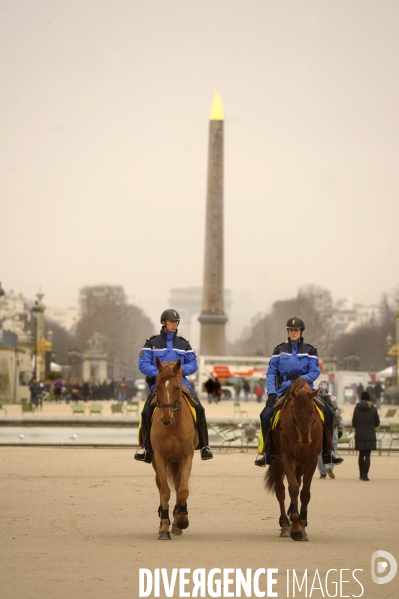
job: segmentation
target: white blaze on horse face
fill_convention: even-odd
[[[168,380],[165,382],[165,386],[167,394],[167,403],[169,403],[169,389],[168,389],[170,381]]]

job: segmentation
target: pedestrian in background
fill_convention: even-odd
[[[240,395],[242,388],[241,382],[238,380],[237,380],[234,385],[235,395],[236,401],[239,401],[240,399]]]
[[[245,402],[248,402],[249,398],[250,388],[249,382],[246,380],[244,380],[243,388],[244,394],[244,398]]]
[[[361,394],[361,400],[355,407],[352,420],[352,424],[355,429],[355,449],[359,451],[359,460],[358,458],[360,480],[369,481],[368,474],[370,467],[370,461],[371,451],[377,449],[375,428],[380,425],[380,421],[377,409],[371,400],[370,395],[366,390]]]
[[[127,385],[125,377],[124,376],[118,386],[118,396],[117,400],[119,404],[123,405],[123,404],[126,399],[127,393]]]
[[[208,403],[211,404],[213,400],[214,394],[215,385],[214,380],[212,374],[210,376],[205,383],[204,386],[207,392],[208,396]]]
[[[334,410],[334,429],[333,438],[332,440],[336,452],[338,443],[337,438],[341,438],[343,431],[343,422],[342,413],[336,397],[329,394],[329,382],[325,380],[320,382],[319,386],[320,392],[319,393],[324,402]],[[325,479],[328,475],[330,478],[335,479],[334,468],[334,463],[323,464],[322,455],[320,454],[318,458],[318,466],[321,479]]]
[[[265,390],[262,384],[260,383],[258,383],[255,389],[255,393],[257,398],[257,402],[261,402],[264,395]]]

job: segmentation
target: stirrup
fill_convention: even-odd
[[[341,464],[344,460],[344,459],[340,457],[336,457],[333,453],[334,452],[330,452],[328,453],[324,453],[322,454],[322,458],[323,464],[327,464],[331,463],[335,465],[337,465]]]
[[[274,455],[267,451],[263,454],[258,455],[254,463],[257,466],[263,467],[267,465],[273,465],[275,457]]]
[[[153,456],[152,452],[148,449],[144,448],[145,449],[141,448],[136,451],[134,458],[135,460],[140,461],[151,464],[152,462]],[[138,453],[141,452],[143,453]]]
[[[213,454],[209,446],[205,446],[200,449],[201,456],[201,460],[206,460],[213,459]]]
[[[261,467],[265,467],[266,465],[266,455],[264,454],[259,454],[256,459],[254,463],[257,466]]]

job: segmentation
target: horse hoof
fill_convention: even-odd
[[[182,534],[182,530],[177,526],[173,524],[172,525],[171,533],[175,535],[180,535]]]
[[[289,538],[290,536],[290,530],[287,528],[283,529],[281,529],[280,536],[280,537]]]
[[[160,532],[158,536],[158,540],[171,540],[170,532]]]
[[[301,530],[297,532],[293,532],[291,529],[290,536],[294,541],[308,541],[308,538],[306,534],[304,534],[302,530]]]

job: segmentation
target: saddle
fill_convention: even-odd
[[[281,429],[281,418],[283,414],[285,409],[289,403],[291,399],[291,395],[287,396],[282,396],[276,403],[274,407],[275,410],[271,422],[271,430],[276,431]],[[316,397],[314,397],[313,401],[315,405],[316,411],[320,418],[324,427],[325,424],[325,418],[323,410],[324,407],[322,402]]]
[[[197,418],[196,407],[198,403],[188,388],[183,386],[182,389],[184,399],[187,403],[191,413],[194,423],[194,425],[197,429]],[[151,422],[153,419],[155,413],[157,409],[156,405],[157,401],[157,389],[155,388],[151,393],[147,400],[151,406],[156,406],[152,413]],[[140,447],[143,447],[142,422],[141,417],[140,420],[138,430],[138,440]]]

